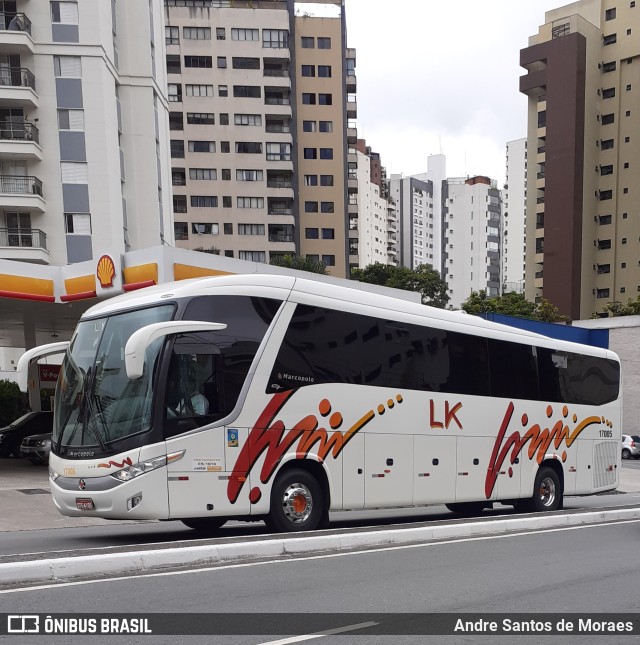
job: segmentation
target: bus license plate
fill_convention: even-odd
[[[95,506],[93,500],[90,498],[76,498],[76,505],[78,510],[95,510]]]

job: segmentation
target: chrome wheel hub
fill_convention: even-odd
[[[282,504],[285,517],[291,522],[296,524],[301,523],[307,520],[311,514],[313,507],[313,501],[311,493],[305,485],[298,483],[292,483],[287,488],[284,493]]]
[[[555,483],[550,477],[546,477],[541,481],[538,494],[541,502],[545,507],[552,506],[555,500],[556,494],[556,488]]]

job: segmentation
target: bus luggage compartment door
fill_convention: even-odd
[[[406,506],[412,504],[413,494],[413,482],[412,477],[413,457],[412,453],[413,443],[413,435],[365,433],[365,503],[368,508],[375,507]]]

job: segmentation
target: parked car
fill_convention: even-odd
[[[20,448],[24,438],[35,434],[52,433],[53,417],[53,413],[41,411],[39,412],[30,412],[17,419],[7,426],[0,429],[0,457],[8,457],[12,455],[15,457],[20,457]]]
[[[29,459],[32,463],[37,465],[44,464],[48,464],[49,456],[51,448],[51,433],[35,435],[26,437],[22,442],[20,451],[22,457]]]
[[[636,459],[640,458],[640,436],[636,435],[626,435],[622,434],[622,459],[628,459],[632,457]]]

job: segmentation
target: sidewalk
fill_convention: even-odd
[[[28,530],[100,525],[112,525],[116,523],[134,523],[125,521],[107,520],[96,518],[74,518],[62,516],[57,510],[51,499],[48,478],[48,469],[44,466],[35,466],[26,460],[16,459],[0,459],[0,531]],[[622,466],[619,491],[626,493],[640,492],[640,469]]]

